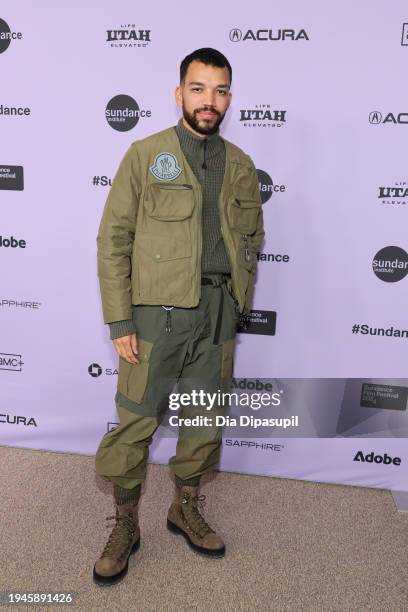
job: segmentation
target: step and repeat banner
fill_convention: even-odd
[[[252,421],[246,430],[226,422],[220,469],[231,471],[403,490],[407,490],[408,274],[408,170],[406,162],[408,107],[404,77],[408,60],[408,10],[403,0],[357,5],[350,0],[329,4],[321,0],[248,4],[210,1],[193,11],[188,1],[136,4],[130,0],[58,3],[43,0],[31,6],[21,0],[3,7],[0,16],[0,444],[93,455],[104,433],[118,425],[114,402],[118,360],[102,316],[96,267],[96,235],[109,188],[124,153],[134,141],[177,123],[179,115],[174,98],[181,60],[194,49],[207,45],[221,50],[233,64],[232,104],[222,125],[222,135],[247,151],[257,167],[267,235],[259,259],[257,287],[247,329],[238,333],[233,386],[238,393],[276,392],[275,423],[266,423],[271,414],[263,405],[251,408]],[[162,424],[151,448],[150,461],[165,463],[176,447],[176,428]]]

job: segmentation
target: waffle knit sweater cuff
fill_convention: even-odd
[[[176,475],[175,476],[175,482],[177,487],[188,486],[198,487],[200,482],[200,476],[198,476],[183,480]]]
[[[140,497],[141,491],[141,485],[137,485],[134,489],[127,489],[123,488],[116,484],[114,484],[113,492],[115,501],[119,505],[123,505],[138,502]]]
[[[130,335],[136,332],[135,326],[133,320],[129,319],[130,320],[125,320],[109,323],[110,332],[110,336],[111,340],[121,337]]]

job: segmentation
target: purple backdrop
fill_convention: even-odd
[[[291,390],[297,390],[287,408],[295,412],[337,422],[344,410],[352,415],[355,398],[345,405],[347,379],[381,379],[383,385],[405,385],[408,352],[406,236],[408,195],[405,147],[408,128],[408,110],[403,82],[408,56],[408,29],[405,3],[380,1],[360,6],[350,1],[329,5],[324,0],[285,2],[234,3],[234,10],[213,0],[206,2],[207,24],[200,21],[190,2],[138,4],[124,0],[117,6],[109,2],[57,4],[43,0],[40,6],[4,6],[0,15],[0,73],[1,304],[0,441],[6,445],[93,454],[108,424],[118,421],[114,405],[117,359],[102,318],[96,271],[96,235],[110,180],[130,142],[176,123],[179,117],[174,98],[180,60],[195,47],[214,46],[226,54],[233,67],[233,101],[221,132],[251,155],[260,173],[267,237],[261,257],[253,310],[261,321],[250,334],[239,334],[235,376],[292,379]],[[385,422],[380,426],[317,429],[299,434],[319,436],[266,440],[270,447],[224,444],[221,469],[407,490],[406,402],[395,409],[381,408]],[[120,94],[132,97],[140,109],[140,120],[129,131],[114,130],[104,114],[111,100]],[[152,448],[151,460],[165,463],[176,441],[158,435]],[[402,459],[399,466],[352,461],[359,450]],[[323,380],[313,382],[317,400],[306,406],[302,378],[331,379],[329,390]]]

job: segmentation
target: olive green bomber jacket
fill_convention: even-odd
[[[132,318],[132,304],[151,304],[170,305],[187,308],[197,306],[200,298],[201,284],[201,257],[202,239],[201,230],[202,196],[201,187],[182,152],[176,131],[171,127],[132,144],[124,155],[114,179],[105,205],[97,237],[97,260],[104,321],[108,323]],[[263,219],[257,174],[252,160],[238,147],[223,138],[226,150],[225,174],[219,200],[219,209],[221,230],[231,265],[231,288],[242,313],[247,314],[251,308],[257,265],[257,254],[264,236]]]

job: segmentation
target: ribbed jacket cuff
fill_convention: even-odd
[[[110,336],[111,340],[124,336],[130,335],[136,332],[135,326],[133,320],[129,319],[130,320],[125,320],[109,323],[110,331]]]

